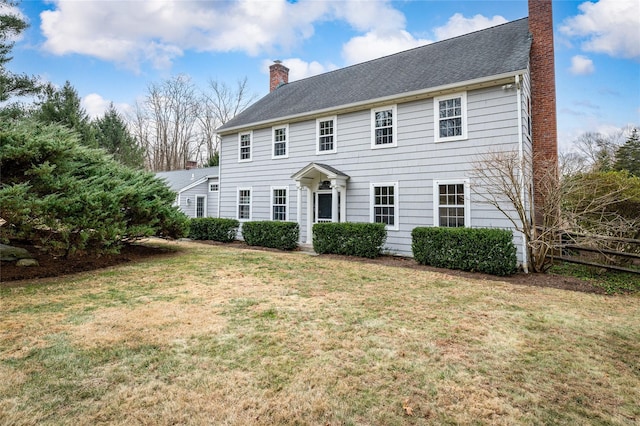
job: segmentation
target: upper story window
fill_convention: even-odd
[[[252,157],[252,132],[245,133],[239,133],[239,155],[238,157],[240,162],[247,161],[251,161]]]
[[[238,188],[237,211],[237,219],[242,220],[251,220],[251,188]]]
[[[435,127],[435,142],[461,140],[467,138],[467,110],[466,93],[461,93],[438,97],[434,98],[434,107],[435,115],[434,119]]]
[[[398,230],[398,198],[397,183],[375,183],[371,184],[371,222],[376,223],[384,223],[388,229],[394,230]]]
[[[372,148],[395,147],[397,144],[396,126],[397,122],[397,109],[395,105],[385,107],[372,109]]]
[[[317,150],[317,154],[330,153],[335,153],[337,149],[336,142],[336,138],[337,134],[336,130],[337,118],[335,117],[324,118],[316,120]]]
[[[287,187],[271,187],[272,197],[272,215],[271,219],[278,221],[287,221]]]
[[[460,180],[458,181],[434,181],[434,210],[435,225],[442,227],[462,227],[469,226],[470,215],[469,214],[469,185],[468,180]]]
[[[210,183],[209,186],[209,192],[218,192],[219,190],[219,184],[217,183]]]
[[[272,158],[288,158],[288,136],[289,128],[287,124],[283,126],[273,127],[272,130],[272,135],[273,145]]]

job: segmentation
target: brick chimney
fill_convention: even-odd
[[[533,164],[534,178],[543,176],[549,167],[554,167],[557,174],[558,151],[557,142],[556,100],[553,25],[551,0],[528,0],[529,16],[529,30],[532,36],[532,43],[530,55],[532,123],[532,142],[534,159]],[[534,202],[537,210],[543,206],[540,192],[536,183]]]
[[[288,79],[289,69],[283,65],[281,61],[277,60],[269,67],[270,73],[270,91],[274,90],[278,87],[283,84],[288,84]]]

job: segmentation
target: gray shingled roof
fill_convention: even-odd
[[[202,178],[208,176],[212,176],[219,177],[219,167],[209,167],[207,168],[200,168],[185,170],[180,170],[165,172],[160,172],[156,173],[156,177],[160,178],[165,180],[167,184],[173,191],[178,192],[189,185]]]
[[[530,39],[527,18],[518,20],[465,35],[431,44],[283,85],[266,95],[217,130],[222,131],[261,122],[328,109],[345,105],[418,91],[526,69],[529,61]]]

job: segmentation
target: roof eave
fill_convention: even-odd
[[[284,123],[291,123],[324,116],[329,115],[342,114],[392,103],[401,103],[438,96],[458,91],[478,89],[485,87],[491,87],[513,81],[513,78],[517,75],[521,75],[527,72],[527,68],[497,75],[493,75],[476,79],[439,86],[362,101],[349,104],[296,114],[232,127],[225,129],[218,130],[218,134],[222,136],[247,130],[268,127]]]
[[[177,191],[178,193],[179,194],[194,187],[203,183],[209,180],[210,179],[217,179],[220,177],[213,175],[208,175],[200,178],[196,180],[188,185]]]

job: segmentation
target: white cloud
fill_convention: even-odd
[[[570,72],[575,75],[585,75],[592,74],[595,70],[595,68],[592,60],[584,56],[580,55],[576,55],[571,58],[571,63]]]
[[[338,19],[344,20],[357,30],[361,32],[366,32],[374,30],[381,33],[394,32],[400,29],[404,29],[406,24],[404,15],[399,11],[393,8],[388,1],[359,1],[338,2],[329,2],[332,9],[332,14]]]
[[[366,34],[354,37],[343,45],[342,55],[346,62],[351,64],[373,59],[428,44],[434,41],[417,37],[406,31],[404,17],[403,16],[387,20],[381,19],[384,25],[376,24],[372,18],[363,20],[370,23],[371,29]],[[461,13],[455,13],[444,26],[439,27],[434,30],[437,40],[442,40],[508,22],[503,16],[495,16],[491,18],[476,14],[473,18],[465,18]],[[368,14],[360,12],[364,17]]]
[[[631,58],[640,59],[640,2],[636,0],[601,0],[595,3],[588,2],[582,3],[579,7],[581,14],[566,19],[560,27],[561,33],[571,37],[580,38],[582,50],[591,52],[604,53],[614,57]]]
[[[342,55],[345,61],[349,64],[353,64],[381,57],[427,44],[431,43],[430,40],[414,38],[411,34],[404,30],[400,30],[395,32],[380,33],[375,31],[371,31],[362,36],[356,36],[343,45]]]
[[[255,1],[249,0],[211,2],[170,0],[144,2],[53,0],[54,9],[41,12],[41,30],[46,39],[43,48],[56,55],[75,54],[87,55],[116,63],[136,71],[145,63],[160,69],[169,68],[174,60],[189,50],[218,52],[241,51],[251,55],[267,54],[271,56],[286,52],[313,35],[316,23],[333,20],[345,22],[360,34],[343,44],[342,55],[348,64],[364,61],[426,44],[432,41],[407,33],[405,16],[388,1],[364,1],[302,0],[292,3],[286,0]],[[455,13],[447,24],[435,30],[438,40],[506,22],[500,15],[489,18],[479,15],[469,18]],[[293,63],[292,77],[312,75],[319,68],[318,64]]]
[[[315,23],[333,20],[345,22],[355,30],[365,34],[347,43],[343,56],[351,63],[425,44],[427,40],[416,39],[405,31],[406,17],[388,1],[364,1],[302,0],[292,3],[286,0],[211,2],[171,0],[141,2],[53,0],[54,9],[41,12],[41,30],[46,39],[43,48],[56,55],[75,54],[87,55],[113,62],[137,71],[142,63],[148,63],[157,68],[166,68],[187,50],[219,52],[241,51],[251,55],[268,54],[282,54],[313,35]],[[380,43],[378,49],[363,45],[368,42]],[[366,54],[358,54],[355,49],[366,49]],[[314,72],[316,65],[304,72]]]
[[[77,53],[92,56],[136,69],[141,62],[148,62],[157,68],[168,67],[174,59],[180,56],[188,49],[200,51],[243,51],[253,55],[276,48],[287,49],[314,34],[313,23],[331,10],[326,1],[311,1],[292,4],[285,0],[222,2],[187,2],[175,0],[135,2],[55,0],[55,9],[41,12],[41,30],[46,39],[43,47],[49,52],[60,55]]]
[[[356,29],[366,33],[354,37],[344,44],[342,48],[342,56],[347,64],[352,64],[362,62],[417,47],[433,41],[417,38],[406,31],[406,19],[401,12],[393,8],[389,2],[372,2],[352,1],[345,4],[334,3],[335,15],[345,20]]]
[[[444,26],[438,27],[434,30],[437,40],[442,40],[458,36],[483,29],[502,24],[508,22],[505,18],[499,15],[494,16],[490,18],[478,14],[470,18],[465,18],[461,13],[457,13],[452,16]]]
[[[109,106],[112,102],[104,98],[100,95],[96,93],[92,93],[81,99],[81,105],[85,110],[91,119],[103,116]],[[124,103],[114,103],[114,107],[121,113],[123,117],[132,111],[132,107],[128,104]]]

